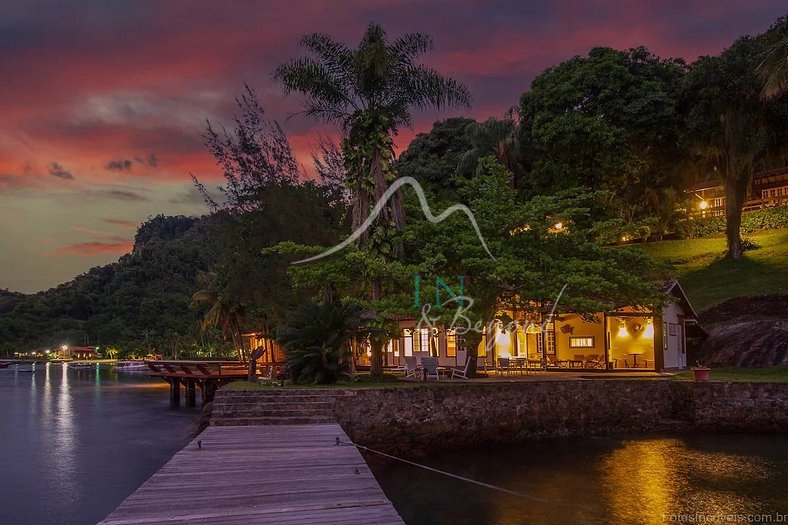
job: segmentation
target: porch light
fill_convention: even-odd
[[[653,339],[654,335],[654,330],[653,321],[652,319],[648,319],[643,333],[641,337]]]
[[[707,209],[709,204],[707,203],[709,202],[704,199],[699,203],[699,207],[702,211],[703,210]]]
[[[625,322],[621,319],[618,332],[618,336],[621,337],[625,337],[629,335],[627,329]]]

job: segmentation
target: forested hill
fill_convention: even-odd
[[[115,263],[93,268],[69,282],[43,292],[29,295],[0,290],[0,355],[67,344],[116,345],[126,350],[155,347],[161,350],[193,337],[199,326],[200,313],[189,308],[191,297],[197,288],[196,277],[199,270],[209,270],[218,257],[219,247],[212,232],[210,218],[169,217],[157,216],[144,223],[137,232],[132,253],[124,255]]]

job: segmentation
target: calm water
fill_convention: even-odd
[[[377,461],[370,464],[385,492],[408,524],[495,524],[500,525],[621,524],[705,523],[737,523],[720,519],[732,515],[770,515],[773,524],[778,522],[777,512],[783,514],[782,524],[788,522],[788,439],[778,436],[692,435],[687,437],[625,438],[574,438],[463,453],[443,454],[421,461],[429,465],[535,497],[537,501],[493,491],[401,464]]]
[[[93,524],[104,517],[189,441],[199,410],[171,410],[168,405],[168,394],[165,383],[138,373],[116,374],[107,366],[94,370],[67,370],[61,365],[37,365],[34,373],[23,373],[13,366],[0,372],[0,525],[70,525]]]

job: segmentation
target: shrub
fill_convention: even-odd
[[[743,213],[741,227],[741,233],[752,233],[763,230],[788,227],[788,205],[779,207],[767,208]],[[697,238],[725,232],[725,217],[709,217],[697,219],[686,219],[679,222],[676,227],[676,233],[679,238]]]
[[[343,304],[337,300],[325,302],[310,302],[293,312],[285,329],[280,331],[279,341],[287,351],[287,368],[293,381],[297,383],[316,383],[321,384],[334,383],[348,370],[348,354],[349,344],[356,334],[359,327],[360,309],[355,303]]]

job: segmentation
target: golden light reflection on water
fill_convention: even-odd
[[[681,439],[664,438],[625,442],[621,447],[609,453],[602,463],[602,496],[611,515],[611,522],[654,524],[669,522],[675,514],[743,514],[767,511],[759,502],[757,494],[747,493],[747,484],[769,478],[769,468],[764,459],[725,452],[694,449]]]
[[[685,483],[677,474],[674,463],[677,450],[681,449],[682,443],[677,439],[662,439],[627,442],[621,447],[608,454],[601,464],[602,475],[601,484],[602,496],[612,516],[622,523],[664,523],[663,515],[668,515],[684,487]]]

